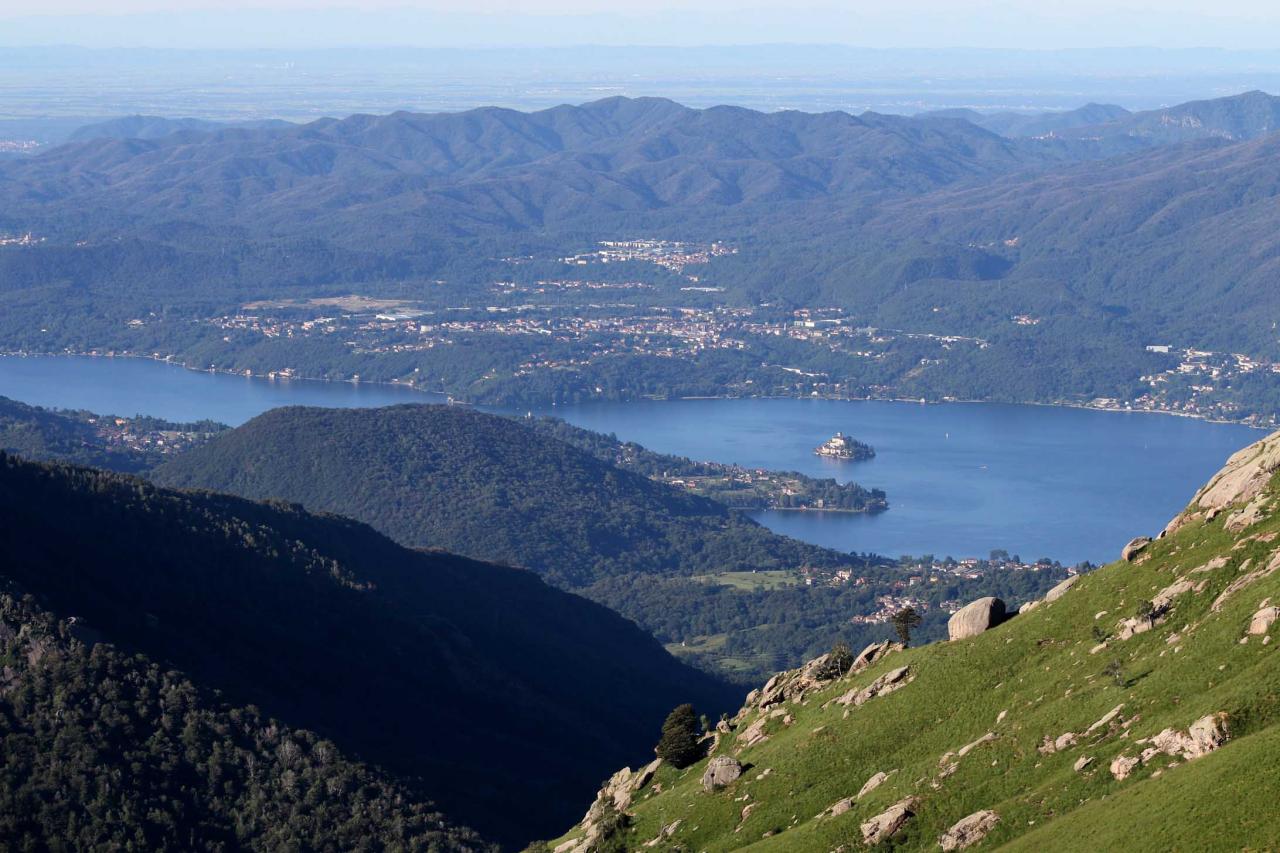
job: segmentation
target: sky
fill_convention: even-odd
[[[1070,0],[846,0],[837,4],[828,0],[610,0],[261,0],[40,0],[0,0],[0,46],[81,45],[92,47],[283,48],[407,46],[411,47],[600,44],[684,45],[774,43],[817,43],[902,48],[979,47],[1069,48],[1138,46],[1261,49],[1280,47],[1280,3],[1264,0]]]

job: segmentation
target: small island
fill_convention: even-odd
[[[831,439],[814,449],[816,455],[828,458],[853,461],[869,459],[875,457],[875,451],[871,446],[845,435],[841,432],[837,432]]]

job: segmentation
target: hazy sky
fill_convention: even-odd
[[[41,0],[0,0],[0,45],[81,44],[90,46],[215,47],[298,47],[375,45],[642,44],[682,45],[775,42],[818,42],[890,47],[1108,47],[1134,45],[1177,47],[1211,46],[1248,49],[1280,47],[1280,4],[1272,0],[1069,0],[993,0],[847,0],[838,4],[823,0],[739,0],[429,0]]]

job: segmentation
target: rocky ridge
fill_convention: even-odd
[[[1087,839],[1094,850],[1125,842],[1133,849],[1262,846],[1280,836],[1280,818],[1254,800],[1275,794],[1265,755],[1280,759],[1280,707],[1270,698],[1280,693],[1280,660],[1273,637],[1280,614],[1280,513],[1276,513],[1280,436],[1272,436],[1235,455],[1159,537],[1131,544],[1120,561],[1089,575],[1071,579],[1011,617],[999,599],[977,601],[960,612],[951,641],[914,649],[875,643],[844,668],[828,654],[774,677],[709,739],[709,758],[684,771],[660,767],[647,791],[632,800],[626,826],[608,839],[620,849],[660,844],[663,849],[849,851],[885,844],[916,850],[1061,847]],[[1216,806],[1230,827],[1210,837],[1193,819],[1195,804],[1208,795],[1203,778],[1232,766],[1232,797]],[[1156,796],[1161,808],[1136,808]],[[564,839],[584,839],[582,826]]]

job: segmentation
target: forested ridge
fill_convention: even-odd
[[[714,571],[845,565],[855,562],[848,556],[781,536],[714,501],[682,491],[616,467],[515,420],[460,407],[407,405],[372,409],[349,410],[288,407],[268,412],[203,446],[163,462],[149,476],[169,486],[209,488],[256,498],[279,497],[361,519],[409,546],[435,548],[533,569],[559,584],[579,588],[604,577],[627,573],[690,575]]]
[[[145,655],[127,652],[107,642],[78,620],[57,618],[7,581],[0,597],[0,845],[13,850],[65,849],[226,850],[488,850],[492,848],[470,830],[452,825],[417,790],[351,758],[330,740],[267,717],[255,707],[233,705]]]
[[[431,800],[444,814],[498,842],[523,842],[574,816],[574,800],[591,790],[609,765],[644,760],[663,715],[682,700],[712,709],[729,704],[736,691],[679,663],[636,626],[598,605],[549,587],[530,572],[404,549],[362,524],[280,503],[263,504],[219,494],[171,492],[135,478],[85,468],[30,463],[6,454],[0,457],[0,575],[62,621],[71,617],[129,655],[141,654],[165,671],[172,668],[231,707],[256,706],[266,716],[329,741],[345,755],[380,766],[418,801]],[[134,747],[125,729],[119,749],[113,761]],[[5,737],[20,738],[20,729],[9,727]]]

